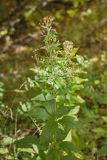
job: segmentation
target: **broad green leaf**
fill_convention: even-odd
[[[79,159],[71,155],[71,157],[69,154],[68,156],[64,156],[60,159],[63,160],[79,160]]]
[[[57,116],[58,118],[63,116],[69,113],[71,109],[71,107],[65,106],[61,106],[57,108]]]
[[[52,94],[48,93],[45,98],[46,98],[47,101],[53,100],[54,98],[54,96]]]
[[[33,108],[33,111],[29,112],[31,116],[40,120],[44,120],[43,121],[50,119],[50,115],[48,113],[45,108],[35,108],[35,111]]]
[[[76,121],[73,117],[69,116],[64,116],[63,118],[59,120],[59,122],[64,128],[64,129],[69,131],[69,130],[73,129],[77,129],[79,126],[79,121]]]
[[[79,104],[84,103],[84,100],[78,95],[69,93],[66,95],[66,99],[72,104],[78,104],[81,103]]]
[[[44,106],[46,110],[49,114],[55,114],[56,110],[56,104],[55,100],[48,100],[50,101],[46,101],[44,104]]]
[[[42,136],[41,134],[40,141],[42,143],[46,143],[51,141],[55,136],[56,131],[58,127],[58,125],[56,121],[51,121],[47,122],[43,129]]]
[[[62,95],[57,95],[56,98],[56,102],[59,103],[63,104],[65,99],[66,98]]]
[[[60,128],[59,127],[56,131],[56,140],[59,142],[65,139],[67,135],[67,132]]]
[[[40,101],[46,101],[46,100],[43,94],[41,94],[37,96],[33,99],[35,100]]]
[[[55,150],[56,149],[53,149],[49,150],[48,154],[47,152],[46,160],[60,160],[60,155],[59,151]]]
[[[80,151],[78,147],[71,142],[65,141],[61,143],[60,146],[62,150],[68,153],[77,152],[79,152]]]
[[[63,80],[60,76],[59,78],[55,79],[55,85],[56,89],[62,88],[66,86],[64,79]]]
[[[17,140],[16,143],[17,148],[30,148],[34,145],[38,144],[38,138],[36,136],[30,135],[28,136],[22,137],[22,139]]]

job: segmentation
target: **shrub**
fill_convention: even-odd
[[[59,42],[57,38],[57,32],[53,28],[52,23],[53,25],[53,19],[49,17],[45,17],[40,25],[43,38],[44,42],[44,46],[40,48],[40,50],[35,53],[35,61],[36,65],[32,70],[34,73],[34,78],[28,78],[27,92],[31,90],[35,91],[28,101],[24,103],[21,102],[18,111],[25,116],[31,119],[35,125],[39,136],[31,145],[34,149],[32,154],[38,160],[49,160],[53,160],[84,159],[84,154],[80,151],[84,148],[85,144],[81,145],[76,140],[79,133],[83,131],[84,123],[78,119],[78,115],[80,108],[80,104],[85,102],[80,96],[78,92],[83,87],[82,83],[86,80],[82,78],[85,73],[84,68],[85,62],[83,57],[77,54],[78,48],[73,48],[73,43],[69,41],[65,41],[62,46]],[[23,141],[27,138],[25,137],[17,142],[20,148],[20,143],[25,142]]]

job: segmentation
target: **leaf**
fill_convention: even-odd
[[[73,48],[71,51],[71,55],[73,58],[76,54],[78,50],[78,48]]]
[[[64,140],[65,141],[67,141],[71,142],[72,140],[72,135],[70,130]]]
[[[101,149],[99,149],[98,154],[100,156],[107,156],[107,144],[103,145]]]
[[[84,60],[84,58],[82,56],[78,55],[76,57],[79,64],[83,64]]]
[[[60,128],[59,127],[56,131],[56,140],[60,142],[61,141],[65,139],[67,135],[67,132]]]
[[[38,145],[33,144],[32,146],[34,151],[35,151],[36,154],[39,154],[39,150],[37,146]]]
[[[67,13],[70,17],[74,17],[77,11],[77,9],[69,9],[68,11],[67,9]]]
[[[103,84],[104,93],[105,91],[107,94],[107,83]]]
[[[0,154],[5,154],[9,153],[8,149],[6,148],[0,148]]]
[[[21,114],[21,111],[23,113],[24,111],[24,113],[29,111],[30,107],[31,109],[31,104],[28,102],[24,103],[20,102],[20,107],[22,108],[18,108],[18,110]]]
[[[46,160],[60,160],[60,155],[59,151],[55,150],[56,149],[53,149],[49,150],[49,151],[46,157]]]
[[[46,120],[50,119],[50,116],[47,111],[43,108],[37,108],[33,109],[29,114],[34,118],[38,118],[37,119],[45,121]]]
[[[37,96],[33,99],[35,100],[40,101],[46,101],[46,100],[43,94],[41,94]]]
[[[92,121],[95,116],[92,110],[88,109],[88,107],[84,104],[86,103],[84,103],[81,108],[83,113],[84,113],[85,117],[86,118]]]
[[[66,86],[64,79],[61,77],[57,77],[59,78],[55,79],[55,85],[56,89],[58,89],[62,88]]]
[[[40,139],[40,143],[46,143],[51,141],[55,135],[56,131],[58,127],[58,125],[56,121],[51,121],[47,122],[43,129],[42,135],[41,135]]]
[[[18,148],[18,150],[17,148],[18,152],[22,152],[31,153],[29,154],[34,153],[34,150],[31,148]]]
[[[76,106],[75,108],[70,111],[70,114],[74,115],[78,113],[80,109],[80,106]]]
[[[73,117],[69,116],[64,116],[63,118],[59,120],[59,122],[64,128],[64,129],[69,131],[70,130],[73,128],[73,129],[77,129],[79,126],[79,122],[74,119]]]
[[[50,101],[46,101],[44,104],[44,106],[46,110],[49,114],[54,114],[56,110],[56,107],[55,100],[48,100]]]
[[[36,136],[30,135],[28,136],[22,137],[22,138],[16,141],[16,144],[17,148],[31,148],[34,144],[38,144],[38,138]]]
[[[54,96],[52,94],[48,93],[46,96],[46,100],[49,101],[54,99]]]
[[[59,48],[59,44],[55,43],[57,44],[54,43],[53,44],[49,44],[49,45],[41,47],[41,49],[45,49],[47,51],[51,53],[52,52],[55,50],[58,50]]]
[[[106,134],[106,130],[103,128],[102,128],[98,127],[100,128],[95,128],[94,127],[93,132],[96,133],[96,138],[98,138],[104,136]]]
[[[107,123],[107,116],[102,116],[103,121]]]
[[[79,104],[84,103],[84,101],[79,95],[75,94],[68,93],[66,96],[66,98],[72,105],[75,104]]]
[[[85,81],[87,81],[87,79],[85,79],[78,77],[74,77],[73,80],[74,83],[79,84],[75,86],[78,86],[79,90],[81,86],[82,87],[84,86],[78,85],[84,82]]]
[[[68,155],[70,156],[64,156],[60,159],[63,160],[79,160],[79,159],[73,156],[72,156]]]
[[[21,109],[23,112],[27,112],[28,110],[26,104],[24,104],[20,103],[21,107]]]
[[[77,152],[79,152],[80,151],[78,147],[75,146],[77,145],[75,145],[71,142],[65,141],[61,143],[60,146],[62,150],[68,153]]]
[[[107,93],[105,94],[104,94],[100,97],[103,97],[101,99],[101,103],[107,105]]]
[[[2,141],[2,145],[4,146],[9,145],[15,142],[15,139],[11,138],[12,137],[5,136]]]
[[[63,116],[69,113],[71,109],[71,107],[65,106],[60,106],[59,108],[58,106],[57,112],[57,116],[58,118]]]

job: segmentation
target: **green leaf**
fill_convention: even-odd
[[[103,145],[101,148],[100,150],[99,148],[98,155],[101,156],[107,156],[107,144]]]
[[[107,116],[104,116],[102,117],[103,121],[107,123]]]
[[[55,79],[55,85],[56,89],[62,88],[66,86],[64,79],[60,77],[56,78],[58,79]]]
[[[42,143],[46,143],[51,141],[54,137],[57,129],[58,127],[58,125],[56,121],[51,121],[47,122],[43,129],[42,134],[40,138],[40,142]]]
[[[21,107],[21,109],[23,112],[27,112],[28,110],[26,104],[24,104],[20,103]]]
[[[78,50],[78,48],[73,48],[71,51],[71,55],[73,58],[76,54]]]
[[[59,48],[59,44],[55,43],[57,44],[54,43],[46,46],[43,46],[42,49],[44,49],[49,52],[51,53],[52,52],[55,50],[58,50]]]
[[[107,93],[107,83],[103,83],[105,84],[102,84],[104,91],[105,92]]]
[[[49,150],[49,151],[46,157],[46,160],[60,160],[60,155],[59,151],[55,150],[56,149],[53,149]]]
[[[2,141],[2,145],[7,146],[5,145],[9,145],[15,142],[15,139],[11,138],[12,137],[5,136]]]
[[[72,137],[71,130],[70,130],[64,140],[64,141],[68,141],[71,142],[72,141]]]
[[[46,101],[46,100],[43,94],[41,94],[37,96],[33,99],[35,100],[40,101]]]
[[[68,93],[66,96],[66,98],[72,105],[75,104],[79,104],[84,103],[84,101],[79,95],[75,94]]]
[[[69,113],[71,109],[71,107],[65,106],[61,106],[57,108],[57,116],[58,118],[63,116]]]
[[[104,136],[102,135],[106,134],[106,130],[104,128],[98,127],[100,128],[94,128],[93,131],[95,133],[99,135],[100,136]]]
[[[74,17],[77,11],[77,9],[69,9],[68,11],[67,9],[67,13],[70,17]]]
[[[80,109],[80,106],[77,106],[71,110],[70,113],[70,114],[74,115],[78,113]]]
[[[65,139],[67,135],[67,132],[60,128],[59,127],[56,131],[56,140],[60,142],[61,141]]]
[[[79,159],[73,156],[72,156],[68,155],[70,156],[65,156],[60,159],[62,160],[79,160]]]
[[[5,154],[9,153],[8,149],[6,148],[0,148],[0,154]]]
[[[48,93],[46,96],[46,100],[49,101],[54,99],[54,96],[52,94]]]
[[[18,150],[17,148],[18,152],[23,152],[30,153],[30,154],[34,153],[34,150],[31,148],[18,148]]]
[[[62,150],[68,153],[77,152],[79,152],[80,151],[78,147],[75,146],[77,145],[75,145],[71,142],[65,141],[61,143],[60,146]]]
[[[47,111],[43,108],[36,108],[30,111],[32,112],[28,113],[34,118],[38,118],[37,119],[45,121],[46,120],[50,119],[50,116]]]
[[[56,106],[55,102],[56,104],[55,100],[48,100],[50,101],[46,101],[44,104],[44,106],[46,110],[49,114],[54,114],[56,110]]]
[[[64,128],[64,129],[69,131],[70,130],[73,128],[73,129],[77,129],[79,126],[79,122],[74,119],[73,117],[69,116],[64,116],[63,118],[59,120],[59,122]]]
[[[30,148],[34,145],[32,144],[38,144],[38,138],[36,136],[30,135],[28,136],[22,137],[22,138],[16,141],[16,144],[17,148]]]
[[[103,98],[101,98],[102,104],[103,104],[107,105],[107,92],[105,95],[104,93],[101,97]]]

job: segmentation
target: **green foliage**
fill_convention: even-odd
[[[31,89],[36,88],[35,92],[35,96],[31,97],[28,102],[22,103],[18,109],[20,113],[29,117],[35,122],[41,126],[39,131],[40,133],[39,141],[37,145],[39,151],[38,156],[41,160],[47,159],[45,160],[53,159],[51,160],[69,159],[69,157],[73,159],[84,159],[83,153],[81,153],[81,150],[73,140],[72,132],[77,132],[82,130],[81,123],[78,118],[78,113],[80,109],[80,105],[85,102],[84,101],[77,92],[83,87],[82,83],[87,80],[82,78],[85,74],[84,70],[85,62],[82,56],[75,54],[79,50],[73,47],[73,43],[69,41],[65,41],[62,48],[57,38],[57,34],[55,30],[54,30],[52,26],[53,22],[53,19],[49,17],[45,17],[40,25],[43,36],[44,41],[44,45],[39,52],[35,53],[35,57],[36,65],[33,69],[35,75],[33,79],[29,78],[28,81],[27,93]],[[43,49],[44,55],[40,54]]]

